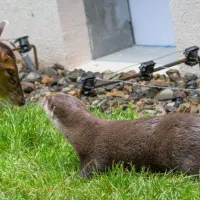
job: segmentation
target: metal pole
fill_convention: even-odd
[[[123,81],[129,80],[134,78],[141,77],[144,75],[144,73],[143,75],[140,71],[139,73],[137,73],[133,75],[123,78],[119,80],[116,80],[115,82],[115,80],[107,82],[101,83],[95,85],[94,88],[97,88],[109,85],[111,85],[118,82]],[[185,63],[187,59],[185,58],[165,65],[155,68],[153,72],[155,72],[168,68],[172,67],[179,64]]]

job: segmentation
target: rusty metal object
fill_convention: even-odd
[[[13,47],[13,51],[18,51],[22,57],[24,61],[27,65],[32,65],[28,67],[32,70],[36,69],[37,71],[39,68],[39,64],[38,60],[37,49],[35,45],[29,43],[28,38],[28,36],[26,36],[16,39],[14,43],[10,42]],[[35,64],[34,67],[30,59],[27,54],[31,49],[33,49],[34,59]],[[19,42],[19,46],[17,48],[15,44],[16,43]]]

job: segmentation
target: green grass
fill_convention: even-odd
[[[18,200],[25,199],[73,199],[77,200],[98,199],[107,199],[111,200],[126,199],[145,200],[156,199],[200,199],[200,180],[182,175],[178,175],[173,173],[165,174],[152,174],[145,172],[137,173],[133,170],[129,172],[124,171],[121,166],[117,166],[106,174],[99,175],[94,176],[91,180],[84,179],[79,177],[79,162],[72,148],[66,140],[52,127],[41,108],[36,105],[29,105],[24,107],[11,109],[10,107],[0,108],[1,117],[0,118],[0,199]],[[92,110],[95,114],[105,118],[116,119],[136,119],[136,114],[130,108],[125,111],[118,110],[109,115],[105,115],[97,110]]]

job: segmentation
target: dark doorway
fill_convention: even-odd
[[[133,36],[131,23],[131,19],[129,7],[128,0],[84,0],[84,3],[87,21],[88,29],[90,40],[93,59],[99,58],[117,51],[133,46],[134,42],[133,41]]]

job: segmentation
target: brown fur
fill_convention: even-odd
[[[101,172],[114,163],[124,162],[126,164],[131,163],[139,168],[143,166],[150,167],[150,169],[163,172],[169,169],[173,169],[179,172],[185,172],[189,174],[198,174],[200,167],[200,118],[197,116],[189,114],[171,114],[160,117],[156,117],[148,119],[130,120],[105,120],[95,116],[89,112],[83,103],[75,97],[59,94],[60,95],[46,97],[43,102],[43,106],[50,119],[63,134],[64,134],[75,150],[80,160],[81,174],[89,177],[91,175],[94,168]]]
[[[12,50],[5,44],[1,42],[0,43],[0,98],[8,101],[16,105],[24,105],[25,101],[24,95],[22,89],[19,77],[17,65],[15,56]],[[4,27],[4,22],[0,22],[0,37]]]

